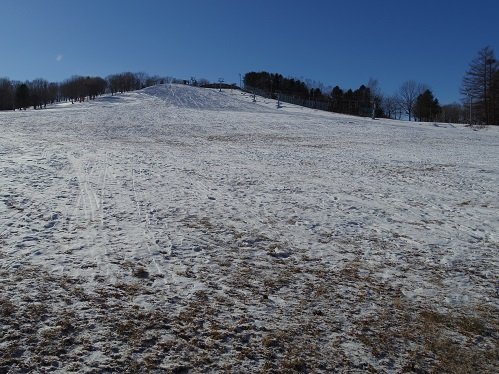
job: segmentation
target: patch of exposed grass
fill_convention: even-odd
[[[397,355],[405,355],[409,357],[405,369],[418,372],[481,373],[494,372],[499,360],[499,354],[497,350],[497,331],[499,319],[486,308],[478,306],[470,310],[456,311],[444,313],[431,309],[418,310],[415,306],[399,300],[392,309],[386,309],[378,318],[365,320],[358,324],[357,338],[368,347],[376,358],[392,357],[395,361]]]
[[[16,308],[15,304],[8,300],[1,297],[0,302],[0,316],[4,318],[7,318],[13,315],[16,309]]]

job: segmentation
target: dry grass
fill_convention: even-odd
[[[393,306],[374,318],[362,320],[358,325],[357,337],[369,349],[375,358],[391,358],[394,362],[399,354],[408,358],[404,366],[407,370],[416,372],[483,373],[494,372],[497,367],[499,356],[497,349],[497,332],[499,328],[499,318],[493,315],[491,310],[482,306],[477,306],[471,310],[443,313],[430,309],[418,310],[416,306],[404,301],[398,300]]]
[[[496,310],[488,305],[476,305],[467,309],[443,312],[427,305],[410,302],[398,289],[377,280],[359,255],[337,270],[321,267],[319,262],[313,260],[296,263],[266,256],[265,261],[253,262],[240,259],[237,266],[223,267],[225,280],[223,292],[214,274],[206,273],[206,282],[215,286],[194,292],[187,298],[176,297],[159,301],[160,297],[172,297],[169,293],[154,294],[149,283],[136,275],[133,283],[100,284],[89,291],[82,280],[51,276],[38,269],[13,274],[1,273],[1,277],[9,280],[2,284],[0,306],[4,334],[0,339],[0,372],[14,368],[27,371],[47,371],[59,369],[68,372],[89,371],[121,371],[128,366],[129,371],[202,372],[259,372],[278,373],[321,372],[371,372],[395,369],[401,372],[495,372],[499,358],[496,352],[499,326]],[[97,348],[103,357],[96,367],[86,360]],[[145,297],[155,305],[147,309],[134,300]],[[140,265],[124,264],[131,277]],[[358,346],[359,356],[353,356],[349,348],[351,344]],[[272,243],[262,241],[254,243],[264,248]]]

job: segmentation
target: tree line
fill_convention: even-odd
[[[144,73],[137,73],[126,72],[122,73],[110,75],[106,78],[86,76],[74,76],[59,83],[53,82],[49,82],[44,79],[36,79],[32,81],[23,82],[11,80],[7,78],[0,78],[0,110],[13,110],[26,109],[32,107],[36,109],[44,108],[48,105],[63,101],[80,102],[87,100],[93,100],[99,96],[107,93],[116,94],[136,90],[157,84],[168,83],[181,83],[182,81],[169,77],[150,76]]]
[[[334,112],[360,116],[367,116],[384,117],[383,107],[381,105],[381,95],[376,93],[377,87],[376,81],[372,80],[367,86],[362,84],[358,89],[354,90],[350,89],[344,90],[337,86],[332,89],[329,98],[322,94],[323,98],[330,100],[330,110]]]
[[[484,47],[472,61],[464,75],[460,91],[462,98],[461,103],[441,105],[430,88],[424,84],[411,80],[402,83],[397,92],[391,95],[382,94],[375,79],[356,89],[344,89],[338,86],[326,88],[323,84],[298,79],[264,71],[245,73],[244,78],[244,86],[246,90],[275,99],[282,97],[298,104],[340,113],[362,116],[382,117],[396,119],[408,118],[409,120],[466,123],[481,125],[499,124],[499,64],[491,47]],[[115,94],[135,90],[162,83],[182,83],[197,86],[211,87],[210,82],[205,79],[180,80],[170,77],[150,76],[144,73],[123,72],[106,77],[74,76],[60,83],[51,82],[41,79],[23,82],[0,78],[0,110],[26,109],[30,107],[37,109],[62,101],[79,101],[92,100],[105,93]],[[219,83],[212,87],[220,87]]]
[[[343,89],[338,86],[327,88],[320,84],[320,89],[297,79],[284,77],[280,74],[263,71],[259,72],[250,72],[244,75],[245,89],[250,92],[254,92],[267,97],[276,98],[280,95],[290,96],[294,98],[301,98],[303,102],[322,103],[319,107],[334,112],[362,116],[384,117],[394,119],[406,118],[410,120],[421,121],[432,121],[486,125],[492,124],[499,125],[499,63],[495,58],[493,50],[489,47],[485,47],[478,52],[478,56],[471,62],[469,68],[465,73],[460,91],[463,96],[462,102],[441,105],[428,85],[411,80],[405,81],[393,95],[384,95],[380,91],[376,80],[370,80],[366,85],[362,85],[357,89]]]
[[[276,74],[263,71],[261,72],[252,72],[246,73],[243,80],[245,87],[261,90],[269,92],[272,96],[280,93],[300,98],[305,98],[309,97],[309,89],[305,83],[297,79],[284,77],[280,74]]]
[[[320,107],[333,112],[361,116],[396,118],[401,118],[403,114],[408,115],[409,119],[428,120],[433,120],[442,112],[437,99],[433,97],[433,93],[424,85],[412,81],[404,82],[397,94],[387,98],[381,93],[376,80],[372,79],[366,84],[356,89],[343,89],[338,85],[331,89],[327,89],[316,87],[311,87],[301,80],[292,78],[285,78],[280,74],[263,71],[261,72],[250,72],[244,75],[244,84],[247,91],[254,92],[272,98],[277,98],[282,95],[302,98],[304,102],[311,102],[313,107]],[[318,102],[324,105],[313,105]]]

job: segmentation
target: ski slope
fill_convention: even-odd
[[[373,120],[318,111],[287,104],[278,109],[274,101],[235,91],[206,89],[177,85],[164,85],[84,103],[56,105],[46,110],[0,113],[0,285],[1,291],[0,370],[44,369],[59,372],[94,370],[158,370],[183,372],[293,370],[362,372],[368,370],[395,372],[410,366],[432,371],[455,364],[451,357],[469,357],[471,371],[495,371],[497,364],[499,214],[499,129],[472,130],[459,125]]]

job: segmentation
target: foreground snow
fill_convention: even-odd
[[[495,127],[477,132],[461,126],[370,120],[327,113],[289,105],[277,110],[274,102],[231,91],[206,90],[170,84],[81,104],[36,111],[0,113],[0,371],[46,369],[58,371],[117,370],[214,371],[252,372],[269,370],[356,371],[448,370],[493,372],[497,367],[498,320],[499,132]]]

